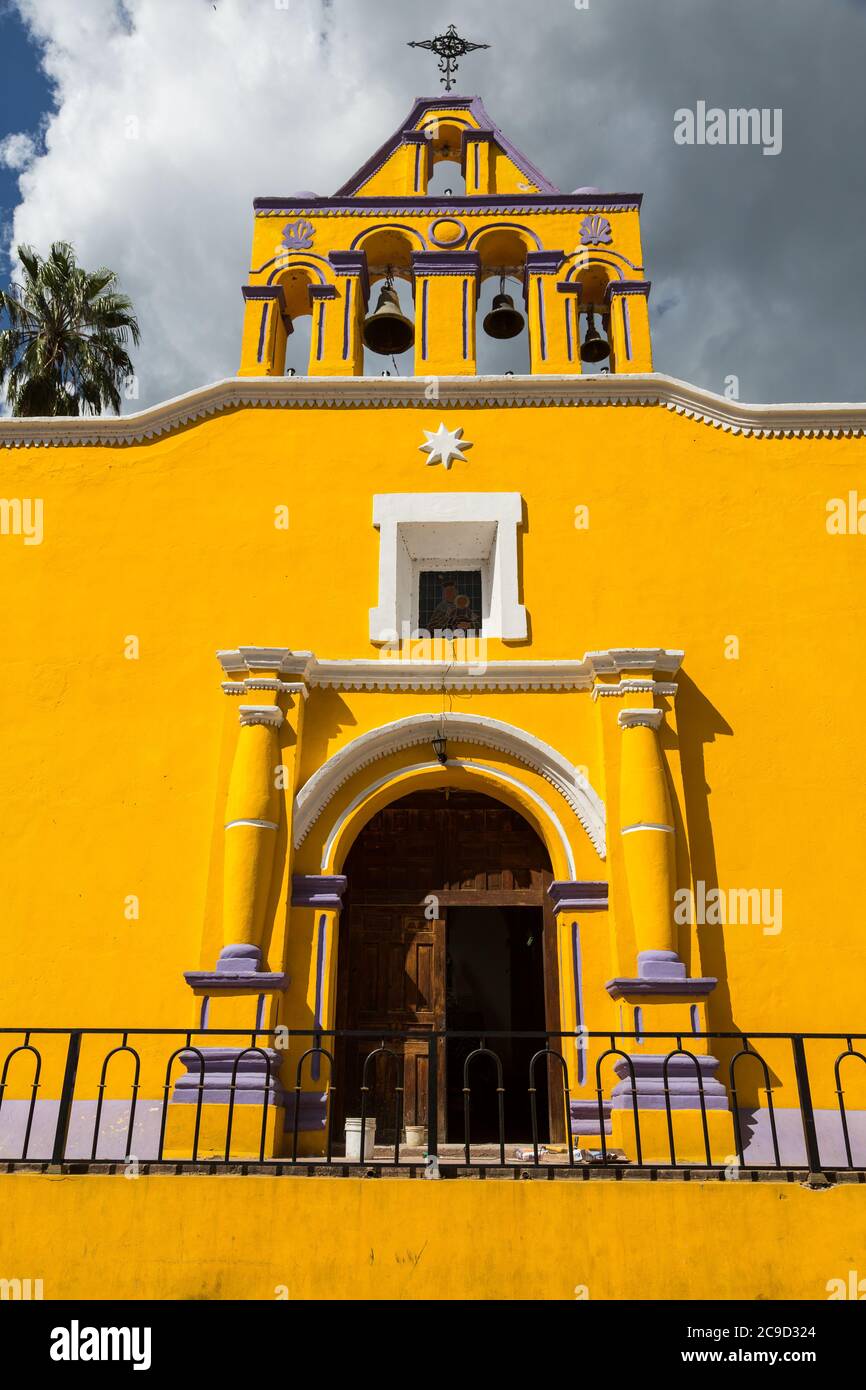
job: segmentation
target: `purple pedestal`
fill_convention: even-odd
[[[571,1131],[574,1136],[597,1135],[601,1133],[599,1118],[599,1108],[597,1099],[572,1099],[570,1103]],[[611,1133],[610,1113],[612,1105],[612,1101],[602,1099],[602,1108],[605,1135]]]
[[[214,990],[248,989],[252,991],[285,990],[289,983],[289,976],[282,972],[261,971],[261,949],[255,946],[243,944],[233,944],[222,948],[214,971],[196,971],[184,972],[184,977],[191,988]]]
[[[231,1085],[234,1076],[236,1105],[263,1104],[266,1092],[268,1104],[285,1105],[286,1097],[279,1079],[279,1070],[285,1054],[273,1048],[246,1049],[241,1047],[201,1047],[196,1050],[190,1049],[179,1054],[187,1073],[177,1078],[170,1103],[198,1103],[200,1083],[203,1079],[203,1104],[228,1104],[231,1097]],[[203,1060],[203,1069],[198,1052]]]
[[[727,1110],[729,1106],[725,1087],[714,1077],[719,1065],[718,1059],[705,1055],[696,1055],[694,1060],[681,1054],[671,1056],[667,1071],[671,1109],[700,1109],[699,1070],[703,1088],[704,1100],[707,1110]],[[667,1054],[641,1054],[629,1054],[634,1070],[638,1109],[665,1109],[664,1065]],[[612,1109],[633,1109],[632,1083],[628,1063],[622,1058],[617,1058],[613,1066],[619,1080],[612,1093]]]

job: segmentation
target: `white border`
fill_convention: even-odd
[[[661,373],[613,374],[602,376],[520,376],[438,377],[435,411],[466,406],[519,407],[619,405],[661,407],[723,431],[750,437],[839,437],[866,433],[866,403],[794,403],[759,405],[737,402]],[[425,378],[316,377],[312,378],[240,377],[223,379],[144,410],[120,417],[44,417],[0,419],[0,447],[29,447],[133,444],[143,442],[220,412],[244,407],[311,408],[412,407],[430,410],[429,383]]]

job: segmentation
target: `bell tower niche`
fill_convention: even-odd
[[[509,341],[527,339],[530,374],[572,376],[591,372],[640,373],[652,371],[648,302],[650,286],[644,272],[640,232],[641,194],[606,192],[588,185],[563,194],[494,126],[479,97],[447,96],[417,99],[403,126],[331,197],[308,191],[255,200],[251,269],[245,286],[241,376],[285,375],[288,340],[300,318],[309,317],[310,347],[305,369],[310,376],[357,376],[372,372],[426,377],[476,375],[480,339],[493,343],[497,371],[509,370]],[[486,309],[477,312],[483,286]]]

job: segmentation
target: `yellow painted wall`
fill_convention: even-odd
[[[866,1207],[854,1185],[814,1193],[794,1185],[504,1181],[326,1180],[222,1177],[56,1177],[19,1175],[3,1178],[4,1219],[0,1226],[0,1278],[43,1278],[45,1299],[461,1299],[665,1299],[826,1300],[828,1282],[862,1270],[866,1245]]]

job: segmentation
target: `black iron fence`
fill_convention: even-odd
[[[488,1169],[551,1170],[551,1176],[679,1172],[732,1179],[785,1173],[822,1181],[866,1175],[866,1034],[523,1032],[304,1030],[0,1029],[0,1167],[112,1164],[173,1167],[190,1163],[216,1170],[241,1166],[252,1171],[366,1169],[402,1164],[430,1178]]]

